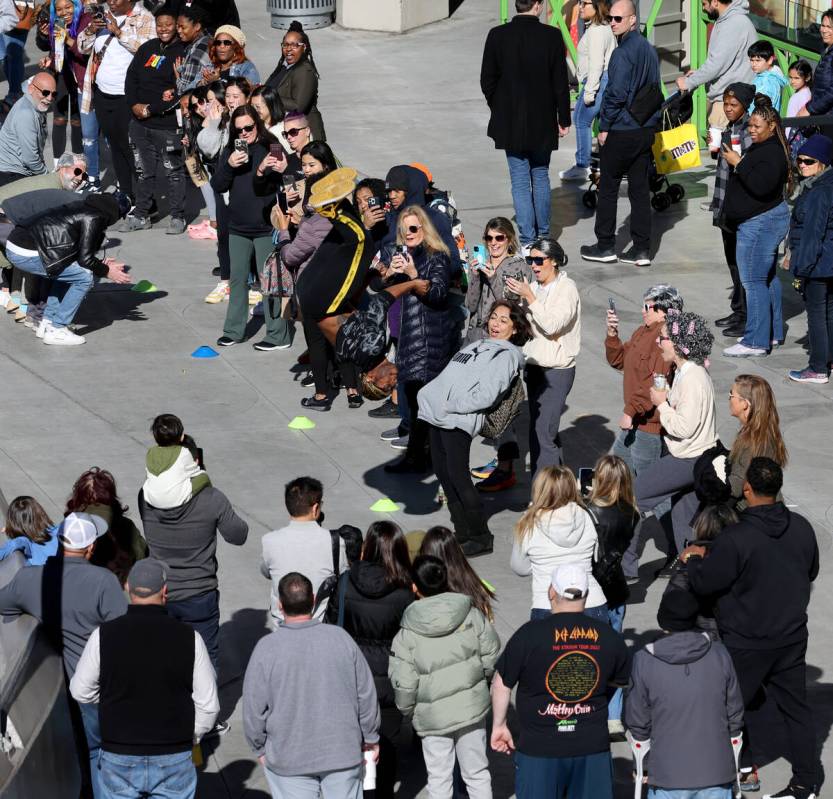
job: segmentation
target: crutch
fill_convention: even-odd
[[[736,768],[736,781],[735,779],[736,790],[734,794],[737,799],[741,799],[742,795],[740,784],[740,778],[739,765],[740,755],[743,743],[743,734],[741,732],[731,737],[731,742]]]
[[[631,748],[635,762],[636,773],[635,782],[634,799],[641,799],[642,794],[643,774],[643,762],[651,747],[650,739],[643,741],[639,741],[635,740],[629,730],[625,736]]]

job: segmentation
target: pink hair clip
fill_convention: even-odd
[[[690,352],[689,348],[685,347],[682,347],[682,350],[685,355],[688,355]]]
[[[680,334],[679,333],[679,326],[678,322],[674,322],[672,326],[672,332],[675,336]]]
[[[689,324],[687,332],[687,335],[693,335],[695,328],[695,323],[693,319]]]

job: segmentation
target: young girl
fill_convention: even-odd
[[[788,103],[787,118],[797,117],[799,112],[811,99],[812,73],[812,66],[805,59],[799,59],[791,64],[788,71],[789,82],[794,92]],[[790,139],[793,129],[787,127],[785,134],[793,149],[792,156],[796,155],[800,142],[793,148],[793,143]],[[795,130],[800,133],[800,128]]]
[[[13,551],[21,551],[26,559],[27,565],[43,565],[48,558],[56,554],[58,546],[57,529],[41,505],[31,496],[18,496],[9,504],[4,531],[9,541],[0,550],[0,560],[6,559]]]
[[[545,618],[552,612],[548,593],[552,571],[556,566],[567,563],[579,563],[587,569],[589,590],[584,611],[586,615],[608,622],[607,599],[592,573],[592,563],[598,540],[596,529],[580,498],[575,477],[569,469],[559,466],[549,466],[540,469],[533,483],[531,504],[516,526],[510,566],[520,576],[532,575],[532,601],[531,620]]]

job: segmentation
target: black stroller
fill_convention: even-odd
[[[679,203],[685,196],[684,186],[670,183],[667,176],[659,174],[652,158],[649,176],[649,185],[651,193],[651,206],[657,211],[665,211],[673,204]],[[691,93],[676,92],[667,98],[661,107],[661,124],[663,130],[670,129],[688,122],[693,114],[693,102]],[[598,203],[598,190],[600,175],[600,161],[598,149],[591,156],[590,177],[591,186],[583,193],[582,199],[584,206],[594,211]]]

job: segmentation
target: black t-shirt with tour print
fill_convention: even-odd
[[[630,671],[630,655],[622,637],[606,624],[579,613],[557,613],[545,619],[525,623],[510,639],[496,666],[505,685],[511,689],[517,685],[516,706],[521,730],[516,746],[523,754],[540,757],[573,757],[598,753],[609,749],[607,718],[608,697],[617,685],[626,685]]]

